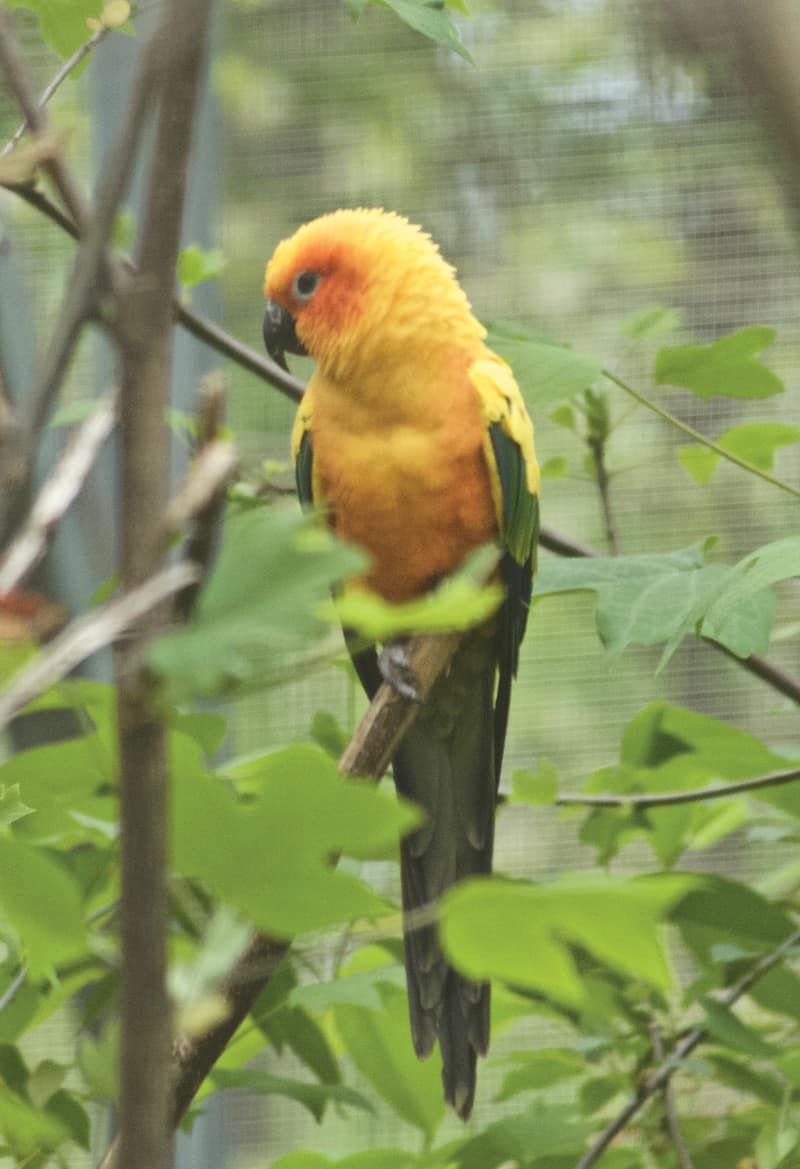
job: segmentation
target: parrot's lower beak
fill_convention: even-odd
[[[271,358],[286,371],[285,352],[300,355],[306,355],[306,350],[296,334],[294,320],[284,308],[272,300],[267,299],[263,325],[263,336],[266,349]]]

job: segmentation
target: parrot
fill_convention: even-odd
[[[491,873],[495,814],[512,684],[527,623],[538,539],[540,481],[532,424],[510,366],[485,345],[486,334],[456,276],[430,235],[401,215],[376,208],[340,209],[311,220],[278,244],[266,267],[264,337],[267,352],[286,369],[285,353],[310,355],[316,366],[297,411],[291,439],[298,494],[302,505],[321,507],[335,535],[366,550],[370,562],[356,583],[391,603],[415,600],[436,589],[474,550],[492,541],[499,545],[499,572],[505,597],[493,619],[464,636],[447,671],[438,679],[395,753],[391,766],[397,792],[421,805],[426,818],[400,845],[405,959],[411,1034],[417,1056],[427,1057],[439,1041],[445,1101],[466,1121],[474,1105],[477,1057],[489,1049],[490,984],[470,980],[447,964],[434,923],[414,927],[413,910],[433,905],[456,880]],[[370,700],[385,678],[413,698],[401,643],[365,647],[344,630],[355,669]]]

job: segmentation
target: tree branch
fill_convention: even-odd
[[[604,1130],[576,1165],[574,1169],[592,1169],[617,1135],[624,1130],[631,1119],[652,1096],[661,1090],[681,1064],[707,1036],[705,1027],[699,1026],[688,1031],[675,1047],[669,1057],[650,1074],[643,1085]],[[794,947],[800,943],[800,928],[788,936],[780,945],[757,961],[744,976],[718,1000],[725,1007],[731,1006],[750,990],[755,984],[781,962]]]
[[[110,27],[101,25],[88,40],[81,45],[61,67],[42,93],[36,104],[39,111],[43,110],[56,92],[70,74],[81,62],[111,31]],[[31,124],[26,116],[0,153],[0,159],[12,151]]]
[[[78,495],[102,447],[115,425],[117,403],[115,394],[101,401],[97,409],[82,425],[66,449],[49,478],[41,488],[26,523],[0,560],[0,595],[7,593],[19,585],[44,554],[49,538],[56,525]]]
[[[290,948],[289,943],[256,932],[247,949],[231,969],[220,991],[228,1007],[227,1015],[204,1035],[179,1038],[175,1044],[175,1076],[173,1090],[173,1124],[177,1126],[204,1080]],[[420,710],[420,704],[401,697],[388,683],[383,682],[339,762],[339,769],[343,775],[380,779],[388,767],[395,747]],[[461,638],[458,633],[414,638],[407,645],[408,658],[419,683],[419,691],[424,700],[439,674],[446,668]],[[101,1162],[100,1169],[120,1169],[119,1144],[116,1139]]]
[[[45,690],[67,676],[76,666],[115,641],[135,624],[165,601],[198,578],[198,569],[191,564],[183,563],[162,570],[137,587],[118,596],[99,609],[73,621],[42,651],[16,674],[0,697],[0,730],[25,706]]]
[[[160,102],[139,251],[138,270],[117,293],[117,334],[122,360],[121,437],[121,569],[123,584],[130,589],[151,575],[165,552],[164,516],[169,488],[169,444],[164,419],[169,399],[172,350],[172,305],[192,135],[206,49],[211,0],[170,0],[144,56],[141,75],[150,75]],[[118,650],[116,665],[119,725],[121,842],[120,1083],[120,1163],[123,1169],[167,1169],[171,1163],[170,1086],[171,1012],[166,983],[168,918],[167,847],[167,733],[157,708],[157,684],[144,661],[143,646],[170,618],[169,608],[151,611]]]
[[[676,1152],[681,1169],[694,1169],[693,1163],[684,1139],[675,1103],[671,1080],[667,1080],[661,1090],[663,1098],[668,1132]],[[659,1063],[663,1063],[665,1058],[664,1048],[660,1030],[656,1023],[652,1022],[650,1026],[651,1043],[654,1056]]]
[[[743,793],[772,787],[783,786],[800,778],[800,767],[794,767],[749,779],[684,791],[646,794],[567,794],[558,796],[554,801],[555,806],[584,806],[588,807],[646,809],[727,798]]]

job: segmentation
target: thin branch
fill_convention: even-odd
[[[594,465],[597,483],[604,519],[609,550],[613,556],[618,556],[620,552],[619,541],[611,505],[609,477],[605,461],[605,442],[598,438],[590,438],[586,440]]]
[[[581,806],[607,808],[645,809],[662,807],[727,798],[743,793],[785,785],[800,778],[800,767],[795,767],[744,780],[684,791],[646,794],[615,794],[607,793],[591,795],[569,794],[558,796],[553,803],[558,806]]]
[[[702,641],[723,653],[738,665],[767,683],[795,703],[800,705],[800,679],[796,678],[761,655],[753,654],[744,659],[734,654],[720,643],[710,638],[701,635]],[[571,558],[588,557],[592,558],[601,557],[602,553],[588,545],[580,543],[544,527],[540,532],[539,541],[541,546],[559,555]]]
[[[42,93],[37,104],[39,110],[43,110],[66,79],[83,60],[111,31],[110,27],[101,25],[90,38],[79,47],[68,60],[64,62],[58,71]],[[12,151],[30,125],[27,115],[0,153],[0,159]]]
[[[120,478],[121,482],[121,576],[128,589],[152,574],[165,552],[164,514],[169,491],[169,442],[163,420],[169,400],[173,330],[172,304],[195,116],[199,100],[212,0],[169,0],[146,52],[141,72],[151,74],[160,101],[155,141],[149,161],[148,189],[138,252],[138,270],[116,294],[117,334],[122,362]],[[167,870],[167,732],[157,704],[158,684],[144,661],[143,647],[153,634],[163,629],[172,612],[166,607],[152,611],[119,648],[115,662],[118,693],[121,846],[120,957],[120,1162],[124,1169],[166,1169],[171,1163],[170,1086],[171,1011],[167,988],[167,937],[169,913]]]
[[[169,503],[165,517],[165,529],[170,532],[180,531],[189,521],[205,511],[218,497],[238,467],[238,454],[234,442],[219,439],[210,443],[200,452],[185,482],[178,493]],[[189,560],[198,563],[190,555]]]
[[[689,1030],[675,1047],[669,1057],[652,1073],[619,1113],[607,1126],[576,1165],[574,1169],[592,1169],[615,1138],[625,1129],[632,1118],[650,1098],[661,1090],[681,1064],[707,1036],[706,1028],[699,1026]],[[757,961],[746,974],[718,1000],[722,1006],[730,1007],[751,989],[762,978],[778,965],[794,947],[800,944],[800,928],[788,936],[780,945]]]
[[[183,556],[199,566],[201,575],[199,580],[175,598],[175,617],[184,622],[190,618],[199,593],[211,570],[224,515],[227,487],[238,466],[238,454],[234,445],[219,439],[218,434],[223,420],[226,388],[224,378],[217,374],[208,376],[202,388],[198,416],[200,448],[195,464],[183,490],[167,509],[167,519],[178,529],[193,520]]]
[[[204,1035],[178,1038],[175,1045],[176,1065],[174,1096],[173,1124],[177,1126],[201,1085],[289,949],[289,943],[256,933],[246,951],[232,967],[221,990],[229,1012]],[[420,711],[421,704],[401,697],[388,683],[383,682],[338,764],[341,774],[378,779],[386,772],[397,743]],[[406,651],[423,699],[429,692],[439,674],[446,668],[460,640],[458,633],[414,638],[407,644]],[[119,1169],[119,1143],[116,1139],[101,1162],[100,1169]]]
[[[196,566],[184,563],[166,568],[135,588],[116,597],[101,608],[71,622],[64,631],[12,678],[10,684],[0,695],[0,730],[25,706],[45,690],[68,675],[76,666],[115,641],[139,620],[198,577]]]
[[[603,369],[602,374],[610,381],[652,412],[699,444],[713,451],[719,456],[787,493],[800,499],[800,489],[775,477],[768,472],[711,440],[641,393],[609,370]]]
[[[205,315],[192,310],[182,303],[177,295],[173,298],[173,307],[176,319],[183,328],[212,349],[235,362],[241,367],[280,391],[292,401],[299,402],[305,390],[303,383],[268,358],[246,345]],[[73,238],[80,239],[80,234],[74,222],[41,190],[26,186],[7,186],[9,190],[43,214]],[[135,266],[128,258],[121,261],[129,271],[135,272]]]
[[[667,1080],[661,1089],[663,1097],[668,1132],[676,1152],[681,1169],[694,1169],[693,1163],[684,1139],[675,1103],[671,1080]],[[650,1031],[653,1054],[658,1063],[663,1063],[665,1058],[665,1052],[660,1030],[654,1021],[650,1026]]]
[[[95,411],[82,425],[70,443],[50,476],[40,490],[27,521],[0,561],[0,595],[7,593],[19,585],[42,557],[53,530],[79,493],[98,455],[116,422],[116,394],[103,399]]]
[[[8,86],[16,99],[29,126],[35,133],[44,134],[49,130],[50,126],[46,109],[39,104],[31,76],[13,33],[10,17],[0,11],[0,65],[5,73]],[[50,176],[63,201],[67,211],[81,229],[89,222],[89,211],[83,192],[58,151],[53,156],[43,161],[44,168]]]

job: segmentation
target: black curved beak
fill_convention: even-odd
[[[288,370],[284,356],[286,352],[298,355],[307,355],[306,350],[297,336],[293,318],[284,308],[272,300],[267,299],[263,325],[263,336],[266,349],[270,357],[285,370]]]

